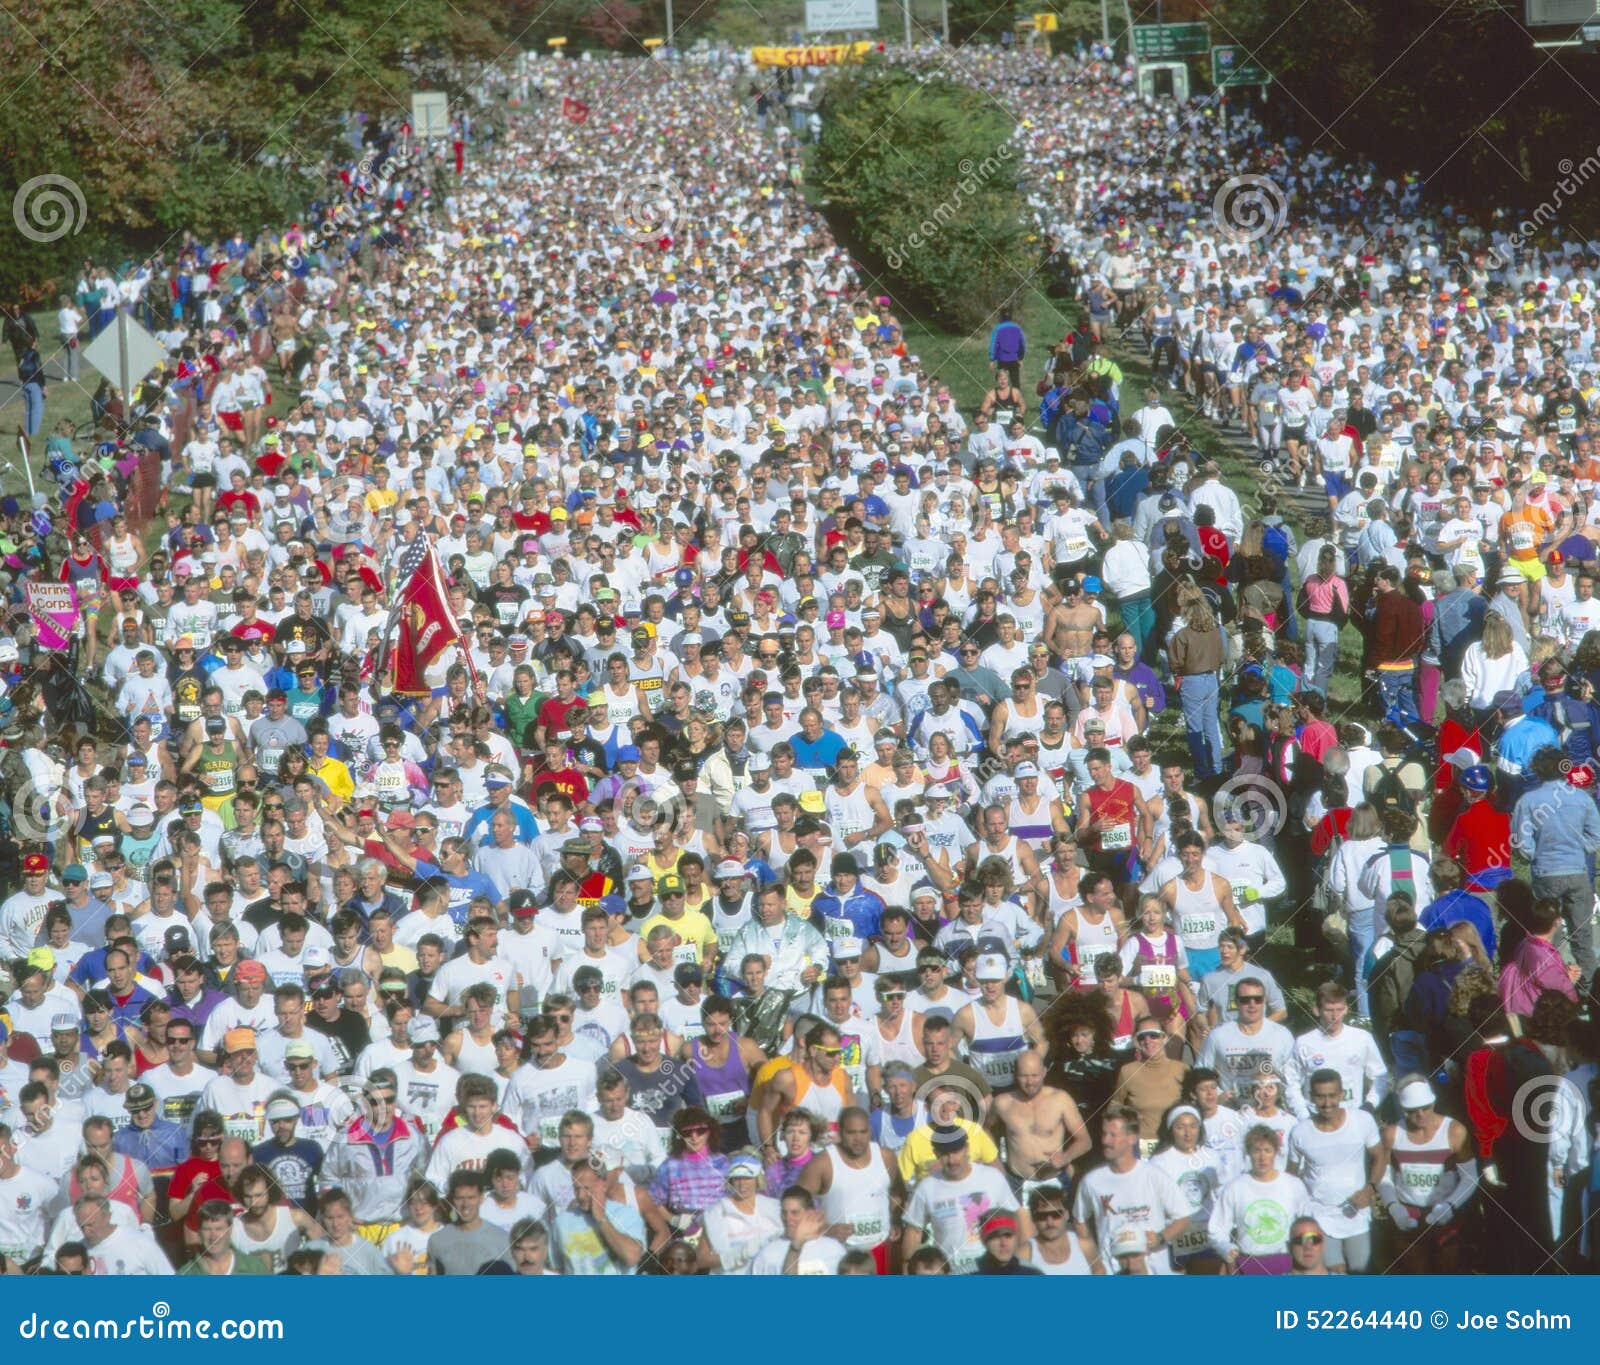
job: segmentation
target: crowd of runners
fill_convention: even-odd
[[[3,780],[16,856],[0,912],[0,1250],[6,1271],[66,1274],[1293,1274],[1591,1270],[1590,1207],[1599,638],[1594,257],[1581,242],[1506,256],[1489,223],[1431,206],[1421,189],[1264,139],[1247,117],[1138,100],[1116,65],[972,47],[939,64],[1013,113],[1026,193],[1051,250],[1028,286],[1082,303],[1084,325],[1057,338],[997,317],[983,374],[933,373],[801,192],[801,150],[769,78],[717,54],[676,62],[535,60],[489,94],[510,115],[431,153],[384,129],[344,177],[337,221],[174,251],[140,278],[174,364],[142,385],[139,443],[163,468],[165,532],[131,524],[117,497],[129,451],[59,448],[67,543],[7,506],[10,577],[71,582],[89,611],[70,667],[40,650],[24,609],[0,644]],[[421,543],[435,547],[462,633],[415,695],[392,691],[384,645]],[[1269,209],[1269,231],[1241,232],[1214,195],[1240,176]],[[1228,477],[1203,453],[1218,433],[1241,451]]]

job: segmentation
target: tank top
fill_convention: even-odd
[[[723,1126],[725,1138],[734,1134],[737,1143],[742,1143],[742,1137],[737,1137],[745,1131],[745,1122],[751,1085],[749,1071],[741,1056],[736,1042],[730,1039],[727,1060],[720,1067],[713,1067],[705,1060],[702,1040],[694,1039],[689,1045],[697,1082],[707,1113]]]
[[[1037,1238],[1031,1239],[1029,1243],[1032,1258],[1027,1262],[1046,1275],[1092,1275],[1092,1268],[1084,1255],[1075,1235],[1069,1231],[1062,1239],[1071,1248],[1068,1257],[1059,1263],[1048,1262],[1042,1256]]]
[[[461,1041],[454,1065],[457,1071],[466,1074],[494,1075],[498,1060],[492,1042],[479,1044],[472,1037],[470,1031],[464,1029],[460,1030]]]
[[[208,745],[202,749],[196,768],[197,776],[210,798],[219,800],[232,794],[235,788],[235,778],[238,762],[233,741],[225,741],[222,754],[213,752]]]
[[[915,1046],[912,1037],[911,1015],[903,1010],[898,1034],[893,1038],[886,1036],[883,1031],[880,1018],[875,1017],[870,1023],[879,1040],[882,1062],[901,1061],[914,1068],[922,1065],[925,1059]]]
[[[850,1249],[871,1249],[883,1243],[891,1231],[890,1179],[875,1147],[870,1148],[867,1166],[858,1169],[848,1165],[836,1146],[831,1153],[832,1174],[829,1189],[822,1202],[822,1209],[828,1224],[849,1223],[853,1229],[844,1242]]]
[[[270,1233],[261,1240],[253,1239],[249,1234],[242,1219],[235,1219],[230,1238],[230,1245],[237,1254],[265,1253],[271,1256],[274,1274],[281,1274],[285,1268],[288,1256],[298,1245],[300,1236],[292,1218],[284,1208],[276,1206],[272,1209],[274,1225]]]
[[[1035,763],[1049,780],[1057,795],[1064,801],[1071,801],[1070,790],[1071,778],[1068,764],[1071,753],[1070,736],[1064,733],[1060,742],[1053,746],[1046,743],[1041,739]]]
[[[1403,1123],[1396,1125],[1391,1157],[1394,1185],[1401,1202],[1413,1209],[1429,1209],[1452,1193],[1460,1179],[1449,1143],[1449,1118],[1442,1118],[1432,1138],[1418,1140],[1410,1137]]]
[[[843,1066],[836,1066],[830,1076],[828,1085],[824,1088],[815,1084],[806,1066],[795,1066],[796,1094],[794,1104],[783,1108],[785,1113],[788,1107],[803,1108],[826,1123],[829,1132],[837,1135],[839,1114],[852,1102],[848,1078]]]
[[[665,703],[665,696],[663,686],[663,670],[660,661],[653,661],[648,665],[642,667],[630,661],[629,666],[630,682],[637,684],[642,693],[651,715],[659,714]]]
[[[1118,1018],[1113,1030],[1112,1046],[1115,1051],[1131,1051],[1133,1046],[1134,1015],[1129,992],[1124,991]]]
[[[1136,934],[1134,940],[1136,947],[1133,973],[1138,988],[1147,998],[1153,1009],[1157,1004],[1168,1005],[1176,998],[1177,976],[1177,941],[1171,930],[1165,931],[1159,946],[1151,942],[1142,931]]]
[[[875,814],[869,801],[865,781],[859,781],[851,793],[843,793],[835,786],[829,786],[825,796],[826,809],[833,838],[837,842],[850,835],[869,830],[873,825]]]
[[[1088,806],[1091,819],[1107,821],[1107,827],[1087,837],[1097,851],[1108,854],[1125,855],[1134,850],[1134,802],[1138,791],[1128,781],[1118,780],[1109,791],[1094,785],[1085,789],[1084,800]]]
[[[610,719],[613,724],[625,728],[632,719],[640,714],[640,710],[634,685],[631,681],[618,693],[608,682],[604,687],[603,694],[608,706]]]
[[[1115,921],[1110,913],[1105,914],[1098,923],[1092,921],[1085,915],[1083,905],[1077,907],[1078,934],[1068,946],[1066,960],[1080,968],[1079,988],[1085,990],[1096,989],[1095,965],[1101,956],[1117,954],[1119,946]]]
[[[1035,808],[1031,813],[1024,809],[1021,796],[1012,797],[1008,811],[1008,824],[1011,834],[1036,849],[1047,844],[1053,831],[1049,804],[1043,796],[1035,796]]]
[[[973,1035],[969,1042],[969,1053],[972,1061],[995,1091],[1013,1085],[1017,1059],[1029,1048],[1020,1013],[1020,1003],[1013,997],[1003,995],[1005,1010],[1002,1022],[995,1025],[982,1001],[973,1001]]]
[[[1035,735],[1043,729],[1043,704],[1036,698],[1031,713],[1021,711],[1019,702],[1013,697],[1007,704],[1007,720],[1003,730],[1003,738],[1007,739],[1018,736]]]
[[[1018,850],[1018,838],[1014,835],[1008,835],[1002,847],[998,850],[990,848],[986,842],[980,841],[975,855],[980,864],[991,857],[997,857],[1005,861],[1009,868],[1013,885],[1020,885],[1026,881]]]
[[[1206,870],[1202,890],[1193,892],[1186,885],[1181,874],[1176,880],[1175,908],[1179,931],[1186,949],[1205,951],[1216,949],[1221,931],[1226,924],[1226,917],[1214,890],[1211,874]]]

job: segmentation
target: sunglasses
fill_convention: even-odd
[[[686,1126],[680,1130],[682,1135],[686,1137],[697,1136],[705,1136],[709,1135],[710,1129],[708,1125],[697,1125]]]
[[[840,1046],[834,1046],[830,1047],[817,1045],[814,1050],[824,1055],[831,1056],[838,1056],[842,1055],[844,1049]]]
[[[1292,1245],[1307,1246],[1319,1246],[1323,1244],[1324,1240],[1323,1236],[1316,1234],[1305,1234],[1291,1239]]]
[[[549,1016],[559,1023],[570,1023],[574,1016],[570,1013],[562,1013],[560,1014],[553,1014]]]
[[[1236,1000],[1237,1004],[1254,1003],[1265,1003],[1265,995],[1237,995]]]
[[[1035,1221],[1044,1220],[1059,1220],[1065,1218],[1065,1211],[1059,1208],[1043,1207],[1038,1207],[1032,1210],[1032,1215]]]

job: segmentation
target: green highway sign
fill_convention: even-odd
[[[1210,48],[1212,83],[1216,88],[1233,88],[1271,84],[1272,75],[1258,63],[1244,59],[1241,49],[1234,45],[1217,45]]]
[[[1133,27],[1133,51],[1136,58],[1141,61],[1162,60],[1205,54],[1210,46],[1209,27],[1204,23],[1180,23],[1160,25],[1137,25]]]

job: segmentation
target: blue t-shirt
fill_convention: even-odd
[[[809,741],[801,734],[792,735],[790,742],[794,751],[796,766],[810,773],[822,772],[835,766],[840,753],[847,746],[842,738],[834,732],[824,730],[815,741]]]
[[[435,865],[419,860],[415,868],[417,878],[440,878],[449,885],[448,913],[458,929],[466,929],[471,900],[480,895],[487,897],[492,904],[498,904],[503,898],[493,882],[481,872],[473,871],[460,875],[447,874]]]

